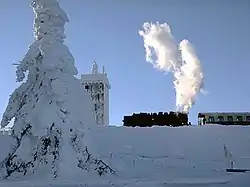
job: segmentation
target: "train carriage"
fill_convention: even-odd
[[[200,125],[211,124],[230,125],[250,125],[250,112],[216,112],[212,113],[198,113],[198,124]]]

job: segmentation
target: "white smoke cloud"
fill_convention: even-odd
[[[184,40],[180,42],[179,46],[172,35],[170,27],[167,23],[161,24],[157,23],[153,24],[147,22],[143,24],[143,30],[139,31],[140,36],[143,38],[146,56],[146,60],[154,65],[157,69],[162,70],[166,72],[172,72],[175,78],[174,83],[175,88],[176,92],[176,108],[178,111],[187,112],[192,106],[195,102],[196,96],[202,89],[203,85],[203,75],[201,67],[200,62],[197,56],[194,48],[188,40]],[[154,55],[155,59],[152,59]]]

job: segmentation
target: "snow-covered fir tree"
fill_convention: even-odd
[[[1,122],[1,127],[5,127],[14,117],[14,123],[12,135],[16,143],[6,158],[0,164],[1,177],[5,179],[18,178],[24,176],[34,176],[54,178],[76,177],[84,173],[96,173],[96,176],[107,174],[116,174],[111,168],[100,159],[97,158],[88,136],[89,127],[95,125],[92,103],[90,98],[80,83],[75,77],[77,70],[74,64],[74,59],[67,46],[63,45],[65,37],[64,30],[65,23],[69,21],[65,12],[61,9],[57,0],[34,0],[31,5],[35,13],[34,30],[35,42],[29,46],[28,52],[18,66],[16,71],[17,81],[22,83],[10,96],[9,102]]]

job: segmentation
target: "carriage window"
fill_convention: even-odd
[[[246,116],[246,121],[250,121],[250,116]]]
[[[243,121],[243,120],[242,116],[237,116],[237,121]]]
[[[214,116],[209,116],[208,121],[210,122],[214,122]]]
[[[231,116],[227,116],[227,121],[229,121],[229,122],[233,121],[233,117]]]
[[[218,116],[218,121],[224,121],[224,117],[222,116]]]

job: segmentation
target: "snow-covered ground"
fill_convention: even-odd
[[[178,186],[206,186],[219,187],[224,186],[231,187],[235,186],[246,187],[250,187],[250,173],[228,173],[224,170],[230,167],[230,161],[234,160],[236,168],[250,169],[250,127],[238,126],[230,126],[209,125],[205,126],[179,127],[178,128],[164,127],[142,128],[108,127],[102,127],[94,128],[91,132],[92,142],[101,158],[111,165],[118,175],[111,178],[100,178],[100,181],[94,181],[83,179],[78,179],[82,181],[76,181],[68,183],[61,181],[47,182],[49,181],[38,182],[25,181],[19,182],[1,182],[0,186],[35,186],[50,186],[68,186],[72,187],[80,186],[80,183],[89,184],[86,186],[97,187],[106,186],[127,186],[131,187],[135,186],[142,187]],[[5,134],[0,136],[0,146],[1,150],[9,149],[12,139]],[[0,160],[7,156],[0,153]],[[225,154],[229,155],[226,158]]]

